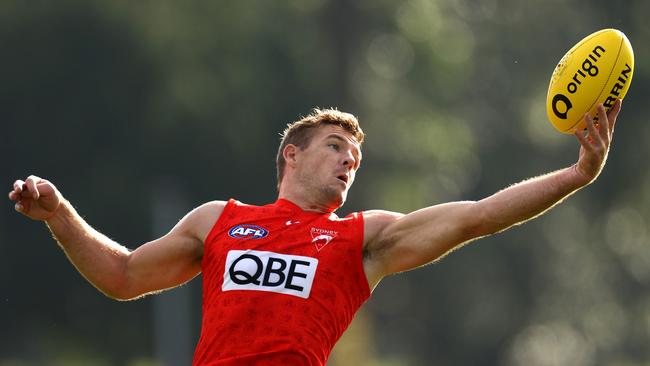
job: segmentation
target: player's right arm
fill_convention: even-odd
[[[133,299],[146,294],[177,286],[190,280],[200,272],[200,264],[203,253],[203,243],[212,226],[223,210],[226,202],[218,201],[207,203],[191,211],[165,236],[147,243],[131,251],[100,233],[84,221],[72,206],[49,181],[31,175],[25,181],[17,180],[8,196],[15,204],[16,210],[35,220],[44,221],[70,260],[84,277],[107,296],[121,300]]]

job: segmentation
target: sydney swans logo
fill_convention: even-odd
[[[317,247],[315,248],[319,251],[332,241],[336,237],[338,233],[337,231],[321,229],[312,227],[310,232],[312,237],[312,242]]]

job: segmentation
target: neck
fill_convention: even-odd
[[[284,199],[290,201],[300,207],[302,210],[315,212],[326,213],[334,212],[341,205],[329,204],[325,204],[322,200],[318,200],[317,194],[312,194],[300,189],[289,189],[286,185],[282,184],[280,187],[279,192],[278,199]]]

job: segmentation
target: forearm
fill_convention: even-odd
[[[589,179],[584,177],[576,170],[575,165],[567,168],[523,181],[502,190],[489,197],[477,202],[476,205],[482,214],[480,221],[480,236],[487,235],[504,230],[511,226],[525,222],[542,214],[589,183]]]
[[[63,200],[55,215],[45,221],[47,226],[71,262],[83,276],[97,288],[108,296],[115,298],[120,298],[120,292],[125,289],[127,284],[126,267],[129,252],[125,247],[121,246],[94,229],[81,218],[69,202]]]

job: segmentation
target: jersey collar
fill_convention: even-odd
[[[324,212],[308,211],[304,210],[299,206],[291,201],[283,198],[278,198],[274,204],[278,207],[289,211],[294,214],[308,214],[322,216],[320,215],[330,216],[332,215],[337,216],[332,212],[328,212],[322,213]]]

